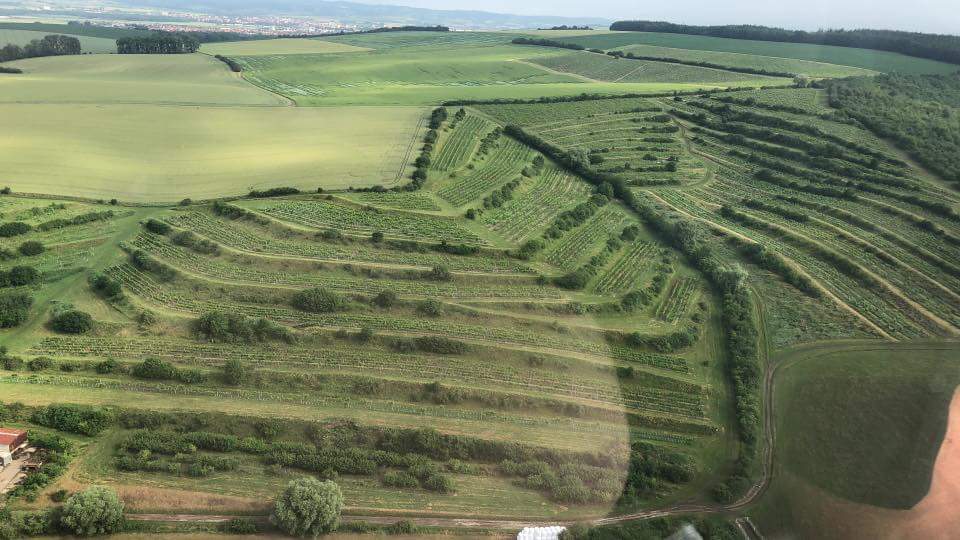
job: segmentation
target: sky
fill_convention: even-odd
[[[526,15],[587,16],[621,19],[663,20],[689,24],[728,24],[745,23],[811,30],[822,28],[879,28],[955,34],[960,34],[960,2],[956,0],[801,0],[794,1],[772,0],[530,0],[355,0],[365,3],[402,5],[435,9],[468,9]]]

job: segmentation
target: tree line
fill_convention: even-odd
[[[159,32],[153,35],[145,37],[124,37],[117,40],[117,53],[122,54],[180,54],[197,52],[201,42],[193,35],[182,33]]]
[[[78,38],[64,35],[48,35],[40,39],[35,39],[23,47],[12,43],[0,48],[0,62],[10,61],[28,58],[63,55],[74,55],[81,54],[81,45]]]
[[[888,30],[862,29],[852,30],[838,29],[820,30],[812,32],[754,25],[737,25],[703,26],[677,24],[660,21],[617,21],[610,26],[610,30],[685,34],[748,40],[814,44],[861,48],[894,52],[916,57],[960,64],[960,36],[944,35]]]

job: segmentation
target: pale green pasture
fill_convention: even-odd
[[[223,63],[207,55],[190,54],[186,55],[93,55],[46,57],[10,62],[7,66],[21,68],[25,72],[21,75],[0,77],[0,103],[152,103],[206,105],[283,105],[284,99],[246,83]]]
[[[284,185],[307,189],[396,184],[424,110],[414,107],[319,108],[301,109],[286,107],[198,107],[139,105],[112,105],[0,104],[4,127],[0,134],[0,155],[4,156],[5,182],[18,192],[43,193],[148,202],[175,202],[187,197],[197,199],[243,194],[253,189]]]

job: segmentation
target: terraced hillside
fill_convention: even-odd
[[[217,503],[224,512],[254,510],[292,477],[304,472],[337,477],[351,514],[375,511],[545,519],[605,514],[618,501],[633,505],[695,494],[714,480],[714,466],[727,460],[727,423],[715,307],[705,288],[679,302],[672,287],[659,287],[641,306],[621,302],[632,291],[657,289],[654,280],[701,284],[698,274],[657,243],[632,212],[500,132],[492,121],[465,110],[453,127],[441,130],[436,161],[421,192],[341,192],[163,207],[130,207],[0,196],[5,260],[0,270],[31,266],[38,272],[32,280],[0,294],[33,298],[22,319],[3,335],[7,347],[0,373],[3,402],[23,402],[22,416],[64,402],[110,409],[112,423],[83,439],[75,474],[118,488],[132,511],[149,512],[169,491],[185,494],[164,511],[196,512],[207,495],[230,496]],[[76,309],[91,316],[89,327],[66,333],[55,321]],[[638,475],[629,466],[641,459],[657,469]],[[38,241],[45,251],[29,257],[21,246]],[[591,275],[582,285],[569,276]]]

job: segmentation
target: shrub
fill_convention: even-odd
[[[415,488],[419,486],[419,483],[416,477],[404,471],[390,471],[385,474],[382,480],[384,486],[405,489]]]
[[[417,307],[417,313],[427,316],[434,317],[440,317],[443,313],[442,305],[439,301],[430,299],[422,302]]]
[[[41,371],[49,368],[53,366],[53,360],[47,357],[36,357],[28,362],[28,368],[32,371]]]
[[[120,282],[104,274],[96,274],[90,278],[90,283],[91,287],[96,294],[107,299],[116,299],[122,296],[122,286]]]
[[[6,272],[0,272],[0,286],[7,286],[16,287],[33,285],[39,282],[42,274],[33,267],[20,265],[12,268]]]
[[[223,342],[261,342],[269,340],[277,340],[291,343],[296,340],[295,335],[288,329],[271,321],[261,318],[253,319],[236,313],[208,312],[192,322],[192,328],[197,335],[210,341]]]
[[[416,534],[419,530],[410,520],[401,520],[390,525],[385,528],[385,533],[392,535],[409,535]]]
[[[131,372],[134,377],[153,380],[166,380],[175,379],[178,370],[171,364],[155,357],[149,357],[134,366]]]
[[[236,358],[231,358],[224,364],[223,371],[224,380],[227,384],[235,386],[239,385],[246,379],[247,373],[247,369],[243,362]]]
[[[28,241],[21,244],[18,249],[19,253],[24,256],[34,256],[39,255],[45,252],[46,248],[41,242],[37,241]]]
[[[31,418],[34,423],[64,431],[91,436],[96,435],[108,427],[112,420],[112,415],[104,409],[88,406],[69,404],[53,404],[35,411]]]
[[[93,318],[88,314],[78,310],[68,310],[54,316],[51,320],[51,327],[55,330],[59,332],[74,334],[80,334],[88,332],[93,326]]]
[[[62,509],[60,520],[62,526],[68,531],[79,536],[89,536],[114,533],[120,530],[124,521],[123,515],[124,505],[114,492],[102,487],[93,487],[71,496]]]
[[[116,361],[112,359],[107,359],[96,364],[95,371],[99,374],[111,374],[116,372],[118,368],[118,365]]]
[[[144,223],[144,227],[149,231],[161,235],[166,235],[170,233],[172,229],[170,225],[164,222],[151,218]]]
[[[390,290],[385,290],[380,293],[373,299],[373,303],[379,307],[384,308],[389,308],[395,305],[398,299],[398,297],[396,293]]]
[[[271,522],[284,532],[292,536],[303,538],[307,537],[316,538],[320,535],[331,532],[337,529],[344,502],[342,493],[338,485],[331,481],[321,481],[311,477],[305,477],[291,481],[276,500],[271,518]]]
[[[423,481],[423,487],[428,490],[440,493],[451,493],[455,491],[455,484],[451,478],[442,474],[429,474]]]
[[[292,301],[292,305],[298,309],[313,313],[324,313],[342,310],[346,307],[346,300],[340,296],[324,288],[319,287],[301,291],[295,295]]]
[[[49,497],[50,497],[51,501],[59,503],[66,501],[69,495],[68,491],[64,489],[60,489],[51,493]]]
[[[451,272],[447,268],[443,266],[435,266],[429,271],[425,274],[426,278],[431,280],[438,281],[450,281],[453,277]]]
[[[30,224],[21,222],[8,222],[6,223],[0,224],[0,237],[10,237],[22,235],[30,232],[33,228]]]
[[[29,310],[33,303],[33,298],[25,293],[14,293],[0,296],[0,328],[9,328],[17,326],[25,322],[28,316]]]
[[[224,532],[231,534],[255,534],[258,532],[258,528],[256,524],[252,519],[248,518],[236,517],[224,523],[223,528]]]

